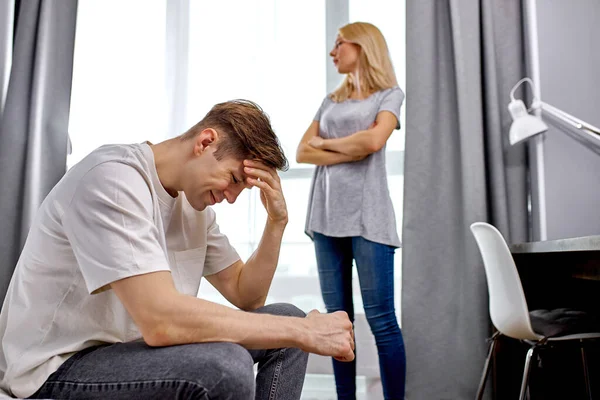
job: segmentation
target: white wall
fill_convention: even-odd
[[[541,91],[542,100],[596,126],[600,126],[600,41],[597,26],[600,19],[600,0],[537,0]],[[600,234],[600,156],[551,126],[544,141],[547,211],[547,238],[554,239],[595,234]]]

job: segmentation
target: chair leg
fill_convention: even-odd
[[[582,363],[583,367],[584,377],[586,386],[586,390],[587,398],[591,400],[592,399],[591,388],[589,377],[589,374],[587,360],[585,353],[584,345],[582,340],[580,349],[581,351]]]
[[[528,381],[530,373],[531,365],[531,360],[535,352],[535,346],[532,346],[528,351],[526,357],[524,370],[521,388],[519,400],[525,400],[528,386]]]
[[[477,394],[477,400],[482,400],[485,388],[487,378],[489,374],[490,361],[492,359],[499,334],[497,331],[492,337],[485,363],[483,372],[481,378]]]

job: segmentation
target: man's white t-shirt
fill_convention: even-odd
[[[182,194],[173,199],[161,185],[155,166],[153,152],[147,144],[102,146],[71,169],[47,196],[36,215],[10,284],[0,317],[0,336],[3,340],[0,355],[0,386],[18,397],[27,397],[35,393],[52,373],[75,352],[94,345],[130,341],[142,338],[140,332],[110,286],[112,282],[128,277],[158,271],[171,271],[176,288],[183,294],[197,296],[201,277],[219,272],[239,260],[238,255],[216,224],[214,211],[208,208],[201,212],[194,210]]]

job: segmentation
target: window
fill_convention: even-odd
[[[221,2],[191,1],[189,48],[189,86],[187,108],[187,125],[194,125],[215,103],[237,98],[245,98],[255,101],[270,115],[274,129],[279,135],[292,168],[297,167],[294,157],[299,138],[310,123],[325,93],[325,71],[323,67],[326,44],[323,39],[325,35],[325,0],[304,2],[265,0],[239,0]],[[306,21],[313,21],[307,30]]]
[[[216,103],[235,98],[246,98],[255,101],[270,115],[274,129],[280,138],[285,152],[290,162],[290,171],[281,175],[289,209],[290,221],[286,230],[280,260],[269,301],[288,301],[303,305],[306,309],[323,308],[319,290],[313,246],[309,238],[303,233],[312,169],[309,165],[295,163],[295,151],[301,137],[309,125],[325,94],[325,58],[327,51],[325,40],[325,1],[297,2],[266,0],[239,1],[230,2],[192,2],[190,10],[189,63],[189,86],[187,108],[187,126],[194,125]],[[215,205],[221,230],[227,233],[242,257],[246,258],[253,252],[260,240],[266,217],[257,188],[240,195],[240,205],[233,207],[227,204]],[[200,293],[214,301],[226,302],[207,282]],[[293,297],[289,291],[290,279],[294,279],[297,292]],[[312,21],[310,29],[306,29],[306,21]],[[237,13],[228,12],[232,7],[236,7]],[[206,41],[207,36],[219,39]]]
[[[122,0],[105,0],[101,2],[80,2],[78,9],[69,131],[72,143],[72,153],[68,159],[69,167],[102,144],[149,141],[158,142],[164,139],[167,119],[165,96],[165,1]],[[137,17],[143,8],[143,18]]]
[[[185,130],[200,120],[215,103],[238,98],[245,98],[256,102],[268,113],[290,161],[290,171],[281,174],[290,218],[284,237],[279,263],[268,302],[292,302],[306,311],[316,308],[324,311],[319,286],[313,244],[304,233],[308,197],[314,166],[295,163],[296,147],[326,94],[328,54],[335,38],[327,36],[326,0],[304,2],[273,0],[229,0],[220,2],[204,0],[105,0],[101,2],[83,2],[79,4],[69,131],[73,147],[67,165],[73,165],[98,146],[109,143],[159,142]],[[379,27],[387,39],[400,86],[405,89],[405,67],[404,0],[347,0],[349,21],[369,21]],[[243,259],[247,259],[259,242],[264,227],[266,215],[259,198],[258,189],[241,193],[235,205],[216,204],[217,221]],[[402,219],[404,116],[403,111],[400,131],[395,131],[388,143],[388,179],[399,231]],[[199,292],[200,297],[225,304],[226,300],[204,279]],[[363,312],[358,282],[355,278],[355,307],[357,315]],[[396,286],[399,300],[401,252],[396,253]]]
[[[386,39],[398,81],[400,87],[405,91],[406,85],[405,63],[406,46],[405,23],[405,0],[396,1],[388,0],[349,0],[349,13],[350,21],[363,21],[372,23],[379,28]],[[404,138],[405,132],[404,128],[405,124],[405,113],[403,112],[401,116],[401,125],[403,129],[394,132],[392,136],[388,141],[387,146],[387,151],[403,151],[405,142]],[[396,208],[397,215],[400,211]]]

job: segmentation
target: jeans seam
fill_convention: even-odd
[[[278,356],[272,383],[270,392],[269,397],[270,400],[274,400],[275,398],[278,383],[279,377],[283,363],[283,359],[285,354],[286,349],[284,348],[279,351],[279,356]]]
[[[88,383],[71,381],[61,380],[57,380],[47,381],[44,386],[50,384],[54,385],[55,384],[70,386],[76,389],[86,386],[87,387],[106,387],[112,385],[120,385],[123,387],[129,388],[131,385],[136,384],[179,383],[190,384],[188,385],[197,386],[206,391],[206,388],[201,386],[195,382],[183,379],[157,379],[153,380],[144,380],[122,381],[114,381],[98,383]],[[208,393],[206,393],[206,397],[208,400]],[[54,387],[50,390],[53,391]]]

